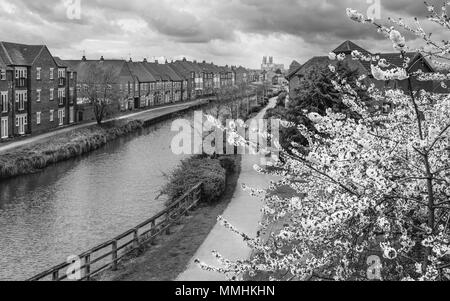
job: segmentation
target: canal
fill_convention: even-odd
[[[79,158],[54,165],[37,174],[20,177],[0,182],[0,280],[23,280],[54,265],[64,262],[68,256],[79,254],[135,226],[164,208],[164,201],[157,199],[161,187],[166,181],[165,174],[169,173],[186,157],[174,155],[170,148],[171,138],[177,134],[171,132],[171,119],[127,137],[119,139],[101,149]],[[194,113],[186,113],[182,118],[192,118]]]

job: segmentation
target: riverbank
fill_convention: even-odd
[[[179,222],[177,226],[171,229],[171,234],[159,237],[155,245],[147,244],[140,251],[140,255],[122,262],[116,272],[108,271],[98,277],[98,281],[173,281],[182,272],[189,263],[199,247],[207,237],[217,221],[217,216],[221,215],[227,208],[237,187],[237,183],[241,170],[241,156],[235,156],[236,167],[234,171],[228,174],[226,182],[225,191],[219,199],[211,203],[204,203],[197,208],[190,216],[185,217]]]
[[[107,123],[101,126],[96,125],[91,127],[74,131],[45,143],[39,143],[29,147],[20,148],[9,153],[0,155],[0,180],[6,179],[12,177],[34,173],[45,168],[51,164],[77,157],[100,148],[109,142],[123,136],[133,132],[143,127],[143,122],[139,120],[133,120],[129,121],[116,121]]]
[[[36,141],[12,149],[1,154],[0,159],[0,180],[4,180],[10,178],[35,173],[48,167],[49,165],[75,158],[98,149],[112,141],[135,132],[144,127],[150,126],[169,118],[176,113],[180,113],[206,105],[210,101],[202,101],[156,109],[120,117],[116,119],[107,121],[101,126],[94,124],[77,126],[70,130],[63,129],[60,134],[54,132],[54,136],[45,137]]]

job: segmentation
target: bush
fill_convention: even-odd
[[[222,167],[223,168],[225,169],[228,174],[235,172],[236,168],[236,157],[234,156],[221,156],[217,159],[219,160]]]
[[[226,170],[221,165],[221,161],[217,159],[212,159],[202,156],[195,156],[181,162],[180,166],[173,171],[168,178],[168,183],[161,189],[161,193],[169,197],[168,205],[172,203],[185,194],[190,189],[202,181],[204,185],[202,202],[208,203],[212,203],[218,200],[225,190],[226,184]]]

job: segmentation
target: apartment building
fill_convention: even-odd
[[[28,45],[5,42],[0,42],[0,61],[2,78],[0,82],[2,101],[1,123],[2,127],[2,139],[6,139],[27,134],[37,134],[50,131],[59,127],[75,122],[76,104],[68,102],[67,96],[70,90],[70,86],[74,87],[76,80],[76,73],[68,74],[68,69],[55,59],[45,45]],[[72,80],[67,80],[68,75]]]

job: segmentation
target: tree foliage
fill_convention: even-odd
[[[250,237],[236,228],[223,218],[219,219],[225,227],[241,236],[253,251],[254,257],[237,261],[229,260],[214,252],[221,264],[221,268],[200,264],[205,269],[225,273],[231,279],[242,279],[243,275],[251,276],[262,272],[274,280],[448,280],[450,276],[450,160],[449,145],[450,137],[450,96],[419,90],[413,86],[412,78],[417,75],[423,80],[434,78],[444,79],[448,75],[433,75],[412,74],[407,67],[409,63],[406,53],[407,47],[405,38],[394,28],[399,27],[423,39],[429,48],[419,48],[425,57],[445,59],[450,51],[450,43],[435,41],[422,28],[417,21],[415,28],[405,25],[404,20],[391,20],[393,26],[380,25],[351,9],[346,12],[352,20],[372,24],[390,40],[403,59],[403,66],[386,66],[386,62],[376,57],[364,58],[356,51],[351,55],[355,59],[371,61],[373,78],[381,80],[406,80],[409,84],[409,90],[379,90],[361,80],[356,81],[357,87],[368,92],[372,101],[389,104],[390,110],[374,110],[332,65],[329,70],[335,75],[331,82],[340,99],[326,97],[321,101],[344,106],[358,117],[313,104],[306,116],[317,131],[312,131],[303,124],[297,124],[298,129],[308,142],[306,146],[294,145],[290,153],[280,149],[283,160],[276,163],[276,172],[258,167],[261,173],[273,173],[281,180],[264,190],[246,188],[253,195],[261,196],[264,202],[263,211],[266,217],[262,224],[262,232],[269,231],[269,237]],[[429,20],[449,30],[450,24],[445,3],[439,12],[428,6]],[[289,186],[294,192],[291,196],[270,194],[280,186]],[[317,98],[324,97],[323,90],[311,89],[315,91]],[[345,55],[331,55],[340,61],[345,60]],[[324,114],[320,114],[313,109],[324,109]],[[270,232],[276,225],[280,230]],[[332,86],[324,85],[331,91]]]

